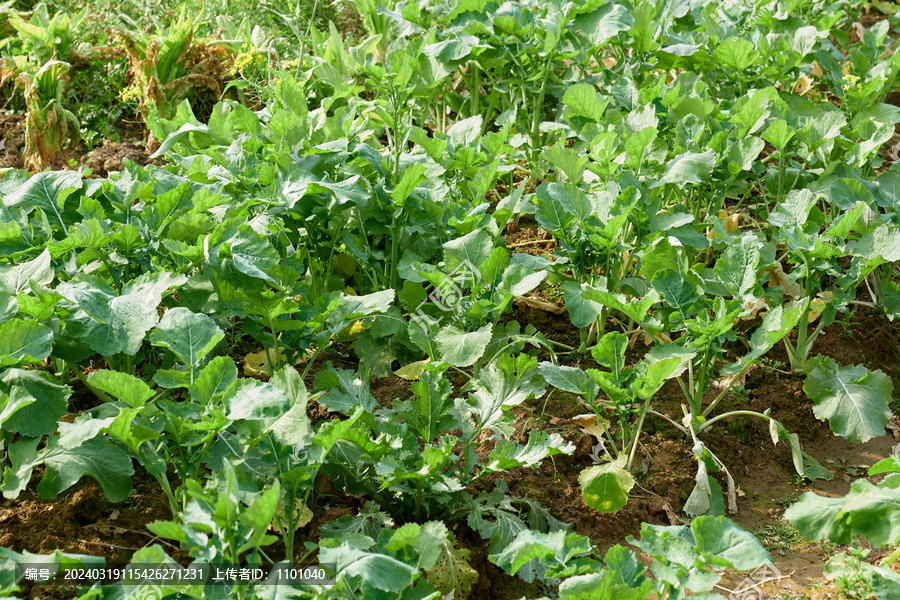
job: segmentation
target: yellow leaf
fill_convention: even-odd
[[[601,59],[601,63],[605,68],[610,69],[614,68],[617,64],[617,60],[613,57],[606,57],[608,58]]]
[[[258,352],[249,354],[244,357],[244,373],[246,376],[260,378],[267,378],[271,376],[271,363],[275,358],[275,350],[270,348],[262,350]],[[282,348],[280,351],[282,362],[286,359]]]
[[[812,75],[816,77],[822,77],[824,76],[824,72],[823,70],[817,61],[814,61],[813,66],[811,72]]]
[[[584,414],[573,417],[571,420],[584,432],[592,436],[599,441],[603,441],[604,433],[604,428],[598,421],[598,417],[594,414]]]
[[[348,341],[353,339],[371,326],[373,319],[370,319],[368,325],[363,325],[361,320],[355,321],[341,330],[335,338],[339,341]]]
[[[739,229],[740,213],[730,214],[724,210],[719,212],[719,217],[723,219],[723,227],[728,234],[731,234]]]
[[[794,84],[793,93],[798,95],[802,95],[808,92],[813,86],[813,80],[809,76],[805,75],[801,75],[798,79],[796,83]]]
[[[794,297],[801,297],[804,293],[802,288],[798,283],[794,282],[792,283],[784,272],[780,264],[776,263],[774,266],[769,268],[768,270],[772,284],[778,287],[787,295]]]
[[[813,323],[820,317],[826,306],[831,299],[834,292],[826,291],[825,292],[821,292],[810,302],[809,323]]]
[[[395,375],[405,380],[410,381],[418,380],[425,367],[430,361],[429,359],[414,362],[404,366],[395,371]]]

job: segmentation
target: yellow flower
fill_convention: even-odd
[[[131,104],[140,100],[142,96],[140,88],[136,85],[132,84],[121,90],[119,94],[120,97],[123,102]]]

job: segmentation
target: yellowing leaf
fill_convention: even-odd
[[[778,287],[787,295],[794,297],[799,297],[803,296],[804,292],[801,286],[795,282],[790,282],[789,278],[784,272],[780,264],[776,263],[774,266],[769,268],[768,271],[770,275],[771,283]]]
[[[573,417],[571,420],[584,432],[592,436],[599,441],[603,441],[604,433],[604,428],[598,421],[598,417],[593,414],[583,414]]]
[[[609,57],[601,59],[601,63],[605,68],[610,69],[614,68],[617,64],[617,60],[613,57]]]
[[[738,230],[741,215],[740,213],[730,214],[727,211],[723,210],[719,212],[719,217],[723,219],[723,226],[726,232],[730,234]]]
[[[395,375],[405,380],[410,381],[418,380],[425,367],[430,362],[429,358],[421,361],[414,362],[404,366],[395,371]]]
[[[248,354],[244,358],[244,375],[257,378],[268,379],[272,374],[271,362],[274,362],[275,356],[275,350],[271,348]],[[310,356],[309,349],[306,354],[301,357],[294,363],[298,365],[304,362]],[[281,361],[283,363],[287,361],[284,349],[280,349]]]
[[[801,75],[795,83],[793,89],[793,93],[798,95],[802,95],[808,92],[813,86],[813,80],[809,76],[805,75]]]
[[[368,324],[363,325],[362,320],[355,321],[341,330],[336,337],[337,340],[343,342],[351,340],[355,338],[365,330],[371,327],[373,321],[371,318]]]
[[[817,61],[814,61],[813,66],[811,72],[812,75],[816,77],[822,77],[824,76],[824,72],[823,70]]]
[[[809,320],[810,324],[817,320],[822,313],[825,307],[831,299],[833,292],[829,291],[819,292],[816,298],[812,299],[810,305]]]

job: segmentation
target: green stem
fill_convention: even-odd
[[[115,400],[89,383],[87,379],[78,366],[69,361],[66,361],[66,365],[74,372],[76,376],[85,386],[92,393],[98,398],[105,402],[113,402]]]
[[[729,391],[734,387],[735,383],[740,380],[740,379],[753,363],[749,360],[738,374],[732,378],[731,383],[723,389],[711,403],[707,407],[701,414],[704,418],[708,415],[727,393]]]
[[[726,417],[743,415],[748,416],[754,416],[771,421],[772,418],[762,413],[746,410],[740,410],[738,411],[733,411],[719,415],[707,421],[703,422],[700,426],[698,433],[704,431],[716,422]]]
[[[635,455],[643,425],[649,406],[651,398],[646,398],[643,406],[642,406],[639,419],[632,438],[631,447],[626,465],[626,470],[630,472],[632,468]]]

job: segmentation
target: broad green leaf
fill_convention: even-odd
[[[75,448],[67,449],[57,446],[55,438],[50,438],[47,448],[40,452],[39,457],[46,467],[45,474],[37,486],[38,493],[42,499],[54,499],[63,491],[73,485],[85,475],[89,475],[99,483],[109,501],[114,503],[123,501],[132,493],[131,478],[134,472],[130,458],[103,437],[96,437]]]
[[[686,152],[674,158],[667,163],[664,176],[647,187],[651,189],[670,183],[681,185],[688,184],[700,184],[708,179],[716,163],[714,150],[710,149],[702,153]]]
[[[578,534],[560,530],[548,533],[541,533],[529,530],[524,530],[517,535],[514,541],[500,552],[490,556],[490,560],[510,574],[515,574],[527,563],[535,559],[545,564],[563,569],[570,560],[581,555],[589,554],[593,549],[589,539]]]
[[[90,317],[80,322],[74,322],[69,325],[87,341],[93,350],[104,355],[114,355],[121,352],[131,355],[137,354],[146,333],[158,322],[157,306],[161,303],[163,293],[167,288],[180,286],[188,279],[184,276],[161,271],[144,275],[126,284],[121,295],[117,295],[106,282],[95,278],[59,285],[58,292],[82,309]]]
[[[376,411],[379,405],[370,392],[368,385],[368,381],[364,381],[356,372],[344,369],[333,369],[329,363],[318,373],[315,380],[315,389],[325,391],[318,400],[321,404],[334,411],[350,415],[356,407],[362,407],[365,411],[372,413]]]
[[[473,332],[466,332],[452,325],[446,327],[440,331],[435,339],[441,354],[441,359],[455,367],[464,367],[471,366],[482,357],[492,336],[493,323],[489,323]]]
[[[8,450],[8,458],[10,465],[5,467],[3,474],[2,489],[3,496],[8,499],[15,499],[29,484],[34,468],[39,462],[37,447],[42,441],[42,436],[32,438],[24,438],[12,443]]]
[[[0,263],[0,290],[12,294],[17,294],[27,289],[32,281],[39,286],[47,286],[54,280],[54,271],[51,265],[51,254],[47,248],[37,257],[29,261],[20,262],[7,265]]]
[[[638,587],[634,587],[621,583],[614,572],[608,569],[604,569],[598,572],[566,578],[559,586],[559,600],[647,600],[653,588],[653,582],[646,580]]]
[[[592,324],[599,316],[602,310],[602,304],[586,298],[583,292],[590,290],[589,285],[571,281],[567,281],[559,285],[563,292],[564,301],[570,317],[571,323],[578,328],[585,328]]]
[[[790,127],[784,119],[777,119],[762,133],[762,138],[774,146],[779,152],[783,152],[786,148],[788,144],[795,134],[794,128]]]
[[[588,467],[579,474],[579,482],[585,502],[589,507],[604,513],[616,512],[622,509],[627,502],[629,493],[634,484],[634,480],[629,472],[625,470],[626,456],[621,456],[615,461],[604,465]]]
[[[493,245],[491,236],[486,230],[478,229],[463,236],[443,244],[445,265],[452,274],[459,273],[472,275],[478,272],[477,268],[481,265],[490,257]]]
[[[592,47],[599,47],[607,40],[615,36],[620,32],[628,30],[634,22],[629,10],[624,5],[609,3],[598,8],[578,15],[573,21],[571,26],[573,30],[582,32],[588,39]]]
[[[350,577],[360,577],[363,581],[363,585],[387,592],[398,593],[410,587],[419,573],[415,568],[387,555],[366,552],[352,547],[345,543],[339,546],[321,545],[319,552],[319,560],[323,562],[336,563],[337,578]]]
[[[52,330],[36,321],[19,319],[11,319],[0,324],[0,367],[21,363],[37,363],[48,357],[52,350],[54,337]]]
[[[711,517],[701,516],[692,521],[691,528],[698,549],[707,559],[711,564],[736,569],[740,571],[749,571],[755,569],[765,563],[773,563],[767,551],[753,535],[738,526],[727,517]]]
[[[777,227],[797,227],[803,225],[807,220],[811,209],[817,198],[810,190],[806,189],[788,191],[786,199],[771,212],[768,219],[769,223]]]
[[[195,313],[186,308],[176,307],[167,311],[150,335],[150,340],[153,345],[166,347],[174,353],[184,365],[191,367],[199,367],[203,359],[225,335],[210,316]]]
[[[724,252],[716,262],[713,270],[717,278],[728,290],[734,298],[743,298],[752,291],[762,292],[755,289],[758,285],[757,266],[760,259],[759,243],[754,235],[747,233],[737,240],[733,240],[729,243]],[[762,293],[754,295],[757,299]]]
[[[202,406],[208,406],[218,396],[225,393],[228,389],[237,379],[237,369],[233,360],[228,357],[221,356],[213,359],[209,364],[202,368],[194,383],[189,386],[189,390],[192,400]]]
[[[599,123],[603,123],[603,114],[609,103],[609,99],[602,98],[598,92],[595,86],[585,83],[578,83],[567,88],[563,96],[562,101],[567,108],[567,114],[586,118]]]
[[[860,365],[841,367],[831,358],[820,355],[806,363],[804,367],[807,377],[803,387],[805,393],[814,403],[814,415],[821,420],[828,419],[831,430],[857,444],[884,435],[886,426],[892,417],[888,406],[892,399],[893,385],[889,377],[880,371],[871,371]]]
[[[152,389],[142,380],[132,375],[117,371],[102,370],[94,372],[88,377],[88,381],[92,386],[113,398],[120,400],[135,408],[142,407],[151,398],[155,395]]]
[[[746,39],[737,37],[732,37],[723,41],[717,46],[713,52],[713,57],[716,62],[738,72],[738,77],[741,78],[741,72],[756,63],[759,58],[759,54],[754,48],[753,43]]]
[[[305,446],[308,442],[311,426],[311,422],[307,412],[307,393],[305,385],[296,369],[289,365],[283,370],[276,372],[270,380],[271,384],[285,393],[293,404],[289,410],[266,427],[279,442],[287,446],[295,448]]]
[[[56,381],[54,377],[44,371],[10,368],[0,374],[0,392],[8,395],[10,404],[23,405],[3,423],[3,429],[28,437],[37,437],[51,433],[57,429],[57,420],[66,413],[71,392],[71,388]]]
[[[618,378],[625,369],[625,354],[628,344],[628,337],[620,332],[609,332],[602,337],[591,351],[592,356],[597,362],[601,366],[609,371]]]
[[[532,467],[547,457],[561,453],[570,454],[575,450],[574,445],[568,443],[557,433],[548,434],[542,431],[531,431],[526,445],[524,446],[505,440],[498,441],[489,456],[488,463],[485,467],[485,471],[493,471],[502,472],[521,467]]]
[[[40,208],[45,214],[51,223],[59,223],[65,231],[66,225],[62,215],[62,203],[68,194],[64,191],[74,188],[79,190],[82,186],[82,178],[80,173],[76,171],[49,171],[40,173],[34,175],[15,191],[3,197],[3,205],[8,208],[19,208],[29,213],[36,207]]]
[[[252,380],[243,379],[233,383],[226,393],[225,401],[229,405],[228,420],[263,420],[277,418],[289,410],[291,406],[290,401],[283,391],[268,383],[264,383]]]
[[[574,367],[558,365],[545,361],[538,364],[538,371],[548,384],[565,391],[586,396],[590,401],[594,398],[598,390],[596,386],[582,369]]]
[[[578,152],[573,148],[566,148],[561,145],[555,145],[543,151],[540,155],[542,159],[546,160],[554,166],[558,171],[562,171],[569,182],[579,183],[589,160],[588,156]]]
[[[857,479],[851,485],[850,491],[846,496],[838,498],[823,497],[811,492],[806,493],[785,511],[784,518],[792,523],[808,539],[821,540],[826,539],[839,544],[849,544],[854,537],[864,535],[868,542],[877,547],[887,544],[895,544],[900,538],[900,474],[889,474],[880,484],[875,485],[866,479]]]

